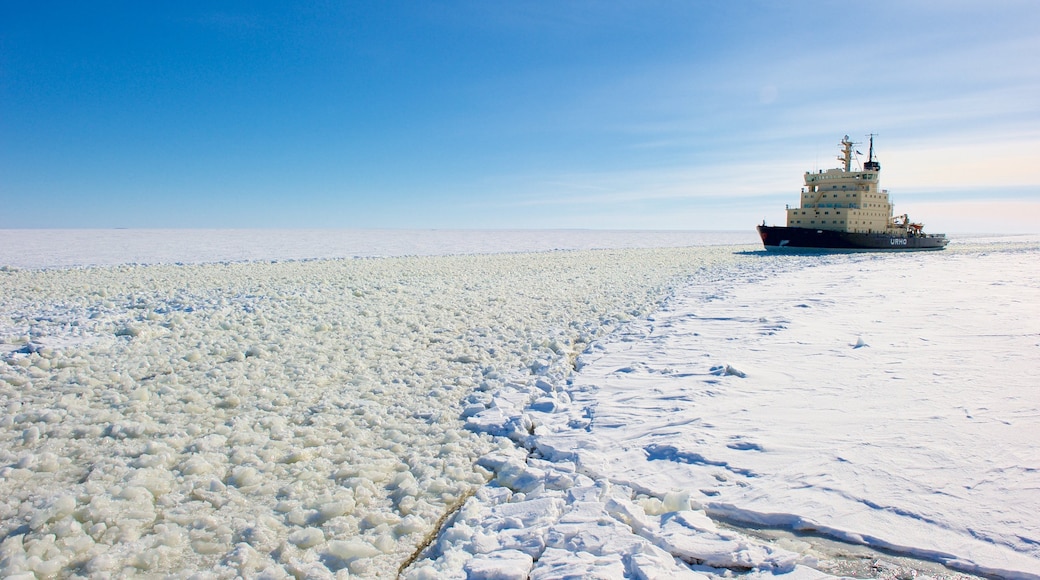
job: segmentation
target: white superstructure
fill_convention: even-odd
[[[805,185],[802,189],[800,208],[787,208],[787,226],[847,232],[897,234],[920,230],[920,224],[911,224],[904,214],[900,223],[893,219],[893,213],[887,190],[879,190],[880,165],[873,157],[873,134],[871,137],[869,159],[858,172],[852,170],[854,144],[847,134],[841,142],[842,153],[837,159],[843,162],[843,167],[804,173]]]

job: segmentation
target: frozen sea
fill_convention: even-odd
[[[0,577],[38,577],[700,578],[957,577],[1040,578],[1040,236],[960,236],[942,253],[768,255],[752,232],[442,231],[276,231],[0,230]]]

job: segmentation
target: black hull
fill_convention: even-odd
[[[766,249],[772,251],[795,250],[883,251],[941,250],[947,245],[948,241],[945,235],[895,235],[871,233],[854,233],[837,231],[760,225],[757,229]]]

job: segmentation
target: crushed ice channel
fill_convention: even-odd
[[[751,246],[696,246],[320,260],[2,268],[0,279],[0,576],[8,577],[525,578],[690,578],[963,577],[1040,578],[1040,242],[1010,239],[960,241],[942,253],[771,256]]]

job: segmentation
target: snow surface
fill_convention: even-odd
[[[638,503],[651,514],[666,512],[666,518],[636,518],[635,533],[673,554],[682,554],[660,538],[674,510],[658,506],[671,492],[703,513],[728,521],[806,531],[941,562],[956,570],[1005,577],[1040,578],[1040,305],[1040,259],[1035,247],[925,254],[805,257],[799,269],[735,272],[717,284],[686,285],[663,309],[598,343],[578,360],[579,373],[548,393],[528,388],[529,405],[521,412],[509,403],[525,398],[504,391],[499,405],[470,419],[477,429],[513,436],[544,463],[595,480],[647,496]],[[785,568],[771,553],[744,553],[735,546],[708,546],[700,536],[699,551],[681,557],[719,567]],[[604,544],[599,555],[623,557],[628,547],[617,542]],[[520,416],[529,432],[512,429]],[[632,515],[613,518],[628,523]]]
[[[668,231],[523,230],[149,230],[116,229],[106,230],[0,230],[0,266],[40,268],[102,265],[301,260],[364,257],[387,257],[532,252],[558,250],[651,248],[745,244],[758,243],[756,231],[738,232]]]
[[[939,253],[772,256],[752,246],[654,248],[651,237],[618,250],[494,253],[499,233],[467,233],[476,255],[426,256],[430,244],[387,231],[368,242],[411,257],[232,263],[262,255],[278,260],[311,258],[243,232],[237,254],[229,232],[196,233],[190,245],[139,261],[130,230],[123,251],[87,236],[19,262],[0,249],[0,370],[0,576],[209,575],[213,577],[394,577],[418,578],[717,577],[781,578],[954,576],[950,569],[1009,578],[1040,578],[1040,241],[1034,238],[961,240]],[[551,248],[595,243],[591,232],[555,232]],[[218,238],[219,257],[200,251],[208,235]],[[82,267],[133,261],[166,264]],[[927,561],[870,551],[879,547]],[[91,260],[91,243],[105,248]]]

